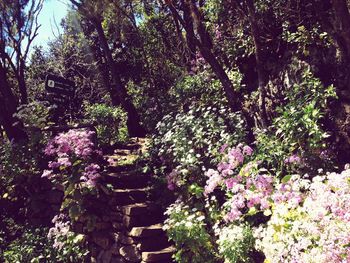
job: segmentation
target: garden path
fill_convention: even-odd
[[[152,176],[138,171],[135,162],[140,154],[146,151],[146,140],[142,138],[133,138],[130,143],[122,147],[118,147],[113,154],[109,154],[104,156],[109,162],[105,180],[111,191],[110,199],[106,201],[110,210],[105,212],[112,218],[113,233],[102,231],[95,233],[93,237],[94,242],[100,248],[96,256],[96,262],[108,263],[127,262],[140,262],[169,263],[173,262],[171,258],[174,250],[162,228],[162,224],[164,220],[164,216],[163,212],[155,202],[154,198],[151,193],[152,185]],[[105,239],[107,234],[109,239]]]

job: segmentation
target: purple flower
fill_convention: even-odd
[[[57,164],[58,162],[59,166],[63,166],[68,167],[72,165],[72,164],[69,159],[68,157],[61,157],[57,159]]]
[[[247,145],[243,147],[243,154],[246,155],[251,156],[253,152],[253,149],[249,146]]]
[[[44,171],[41,177],[44,178],[46,178],[51,179],[53,176],[53,172],[50,170],[44,170]]]
[[[60,164],[58,162],[54,162],[50,161],[48,164],[48,167],[52,169],[54,169],[60,167]]]
[[[228,146],[228,144],[226,143],[222,145],[219,151],[220,153],[224,153],[226,149]]]
[[[84,182],[89,186],[96,186],[98,180],[101,176],[99,172],[100,170],[100,166],[96,164],[89,164],[85,169],[85,171],[80,179]]]
[[[167,185],[168,189],[172,191],[176,189],[174,188],[177,186],[179,186],[179,182],[181,178],[180,177],[178,171],[175,169],[171,171],[170,174],[168,174],[166,178],[167,178]]]
[[[298,155],[295,154],[291,155],[292,156],[286,158],[284,161],[287,165],[289,163],[291,164],[295,163],[296,164],[301,162],[301,159]]]
[[[228,156],[228,157],[230,161],[230,163],[237,163],[239,164],[243,163],[244,159],[244,156],[239,148],[237,147],[238,148],[234,148],[229,151]]]

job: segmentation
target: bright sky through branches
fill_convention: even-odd
[[[41,26],[38,32],[38,35],[33,42],[32,47],[41,45],[44,47],[47,45],[48,41],[53,39],[55,37],[54,34],[58,35],[56,24],[55,26],[55,21],[61,31],[60,22],[65,16],[69,7],[68,0],[45,0],[43,8],[39,16],[39,23]]]

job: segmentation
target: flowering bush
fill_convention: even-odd
[[[293,182],[293,191],[298,194],[297,202],[290,202],[289,197],[274,203],[272,216],[266,227],[262,226],[254,232],[257,239],[257,248],[263,251],[269,263],[270,262],[350,262],[350,248],[349,250],[350,238],[348,231],[350,224],[350,214],[349,210],[350,198],[350,170],[345,170],[339,174],[335,173],[330,173],[324,176],[317,176],[310,180],[301,179],[297,176]]]
[[[214,166],[220,156],[218,149],[222,144],[236,144],[245,135],[244,130],[244,123],[239,114],[233,113],[227,108],[223,106],[218,107],[212,106],[203,108],[199,107],[191,107],[189,111],[175,115],[167,115],[157,126],[157,130],[158,134],[153,138],[153,148],[152,150],[154,162],[159,162],[161,167],[160,174],[164,169],[168,173],[167,180],[169,189],[184,192],[190,191],[191,185],[195,183],[203,188],[206,179],[202,176],[204,167]]]
[[[45,154],[53,159],[48,164],[49,169],[44,171],[42,176],[52,181],[56,187],[64,191],[64,198],[61,209],[68,212],[71,222],[83,219],[93,221],[93,215],[83,216],[86,213],[85,200],[89,195],[96,195],[98,192],[98,182],[101,176],[102,168],[97,162],[103,153],[95,149],[91,138],[94,133],[84,130],[71,130],[67,132],[59,134],[49,142],[45,149]],[[88,222],[88,226],[92,226],[92,222]]]
[[[225,220],[230,222],[241,219],[244,214],[254,215],[259,210],[264,210],[270,207],[270,197],[273,190],[273,178],[271,175],[267,174],[265,169],[259,169],[260,162],[252,160],[253,149],[246,145],[239,144],[237,147],[227,149],[226,144],[221,150],[222,152],[227,150],[227,154],[223,156],[223,160],[218,165],[217,170],[210,169],[205,173],[208,178],[205,188],[205,194],[209,194],[213,192],[216,187],[220,186],[226,193],[228,199],[224,205],[225,209],[229,211],[225,216]]]
[[[71,231],[71,224],[64,214],[59,214],[54,217],[52,221],[54,223],[54,227],[50,228],[48,235],[48,239],[53,241],[53,248],[60,252],[57,259],[62,260],[67,260],[67,259],[71,262],[76,262],[77,260],[81,260],[88,254],[87,250],[83,248],[84,236],[83,234],[77,234]]]
[[[215,252],[214,241],[206,228],[205,215],[197,209],[191,209],[181,201],[177,200],[175,203],[169,206],[165,214],[169,217],[165,222],[163,229],[167,231],[169,238],[173,240],[177,248],[178,248],[175,257],[177,262],[195,263],[210,262],[215,262],[216,254]]]
[[[251,227],[247,224],[243,224],[241,225],[232,225],[224,227],[218,231],[217,235],[219,236],[217,241],[219,249],[219,253],[224,257],[226,263],[233,262],[243,262],[241,263],[250,262],[254,262],[252,259],[252,255],[254,251],[254,245],[255,241]]]

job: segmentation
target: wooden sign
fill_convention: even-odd
[[[49,75],[46,76],[45,87],[48,96],[48,100],[53,103],[59,105],[66,104],[73,98],[75,90],[75,86],[74,82],[69,80],[62,77],[49,74]]]

